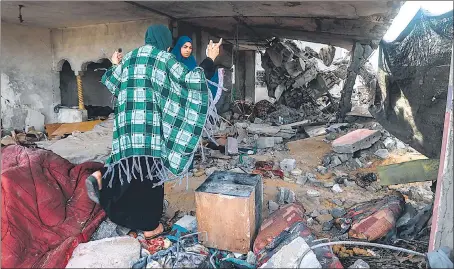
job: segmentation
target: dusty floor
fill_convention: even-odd
[[[263,217],[268,217],[267,201],[270,200],[277,201],[278,187],[285,187],[295,192],[297,201],[301,203],[305,208],[307,212],[335,207],[331,200],[335,198],[344,201],[344,207],[348,207],[360,202],[375,199],[385,195],[388,190],[385,188],[377,192],[370,192],[358,186],[348,187],[342,186],[343,192],[338,194],[332,192],[330,188],[318,187],[308,183],[302,186],[295,183],[289,182],[279,179],[270,179],[264,178],[264,185]],[[274,157],[270,154],[257,156],[251,156],[258,160],[273,160],[278,161],[289,157],[297,160],[297,167],[304,172],[310,172],[316,174],[319,180],[334,180],[334,175],[329,173],[325,175],[321,175],[314,172],[314,168],[319,166],[324,155],[331,151],[331,145],[323,141],[323,136],[288,142],[289,151],[285,152],[274,152]],[[190,177],[187,191],[186,188],[186,180],[179,184],[173,182],[165,185],[166,198],[170,204],[167,215],[171,217],[178,210],[186,212],[195,211],[195,203],[194,192],[197,187],[205,181],[206,175],[199,177]],[[393,152],[387,160],[375,160],[369,168],[357,170],[350,173],[353,175],[359,172],[375,172],[377,166],[399,163],[407,161],[425,158],[424,156],[418,153],[408,152]],[[306,195],[307,189],[313,189],[320,192],[320,197],[315,198],[311,198]],[[313,228],[317,235],[322,236],[321,231],[321,225],[316,225]]]

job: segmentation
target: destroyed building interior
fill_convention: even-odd
[[[1,1],[1,50],[2,268],[352,268],[453,268],[453,222],[452,125],[453,19],[452,2],[445,2],[446,11],[434,14],[412,2],[396,1],[155,1]],[[87,196],[86,179],[111,157],[117,100],[102,82],[103,75],[117,65],[111,62],[112,52],[127,53],[143,45],[148,26],[156,24],[168,26],[174,44],[182,35],[192,38],[192,54],[199,65],[209,53],[207,46],[222,39],[219,55],[214,62],[219,77],[216,85],[216,117],[208,118],[211,135],[202,135],[187,173],[164,184],[164,207],[161,220],[167,233],[151,239],[141,231],[121,226],[108,218],[106,212]],[[383,38],[402,14],[410,12],[410,7],[417,7],[392,40]]]

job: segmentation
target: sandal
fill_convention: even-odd
[[[99,204],[100,199],[100,195],[99,186],[97,179],[93,176],[91,175],[86,179],[85,183],[87,191],[88,196],[90,199],[91,200],[97,204]]]
[[[163,236],[168,235],[168,233],[170,232],[166,231],[165,226],[161,223],[160,222],[161,226],[162,224],[163,230],[162,232],[152,236],[146,237],[144,235],[145,240],[149,241],[150,240]]]

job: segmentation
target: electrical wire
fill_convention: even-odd
[[[366,246],[382,248],[398,251],[399,251],[419,256],[426,257],[426,255],[422,253],[407,249],[404,248],[387,245],[375,243],[368,242],[354,241],[335,241],[337,242],[333,242],[323,243],[312,246],[304,252],[300,259],[298,264],[301,265],[301,263],[304,258],[310,251],[321,247],[337,245],[353,245]],[[301,268],[300,265],[299,268]]]

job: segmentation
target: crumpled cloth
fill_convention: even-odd
[[[1,170],[2,203],[1,226],[2,256],[1,267],[6,268],[64,268],[77,245],[88,241],[105,216],[101,208],[89,199],[85,186],[85,179],[91,174],[102,167],[101,163],[88,162],[75,166],[65,159],[50,151],[39,149],[32,149],[14,145],[1,148],[2,172]]]

